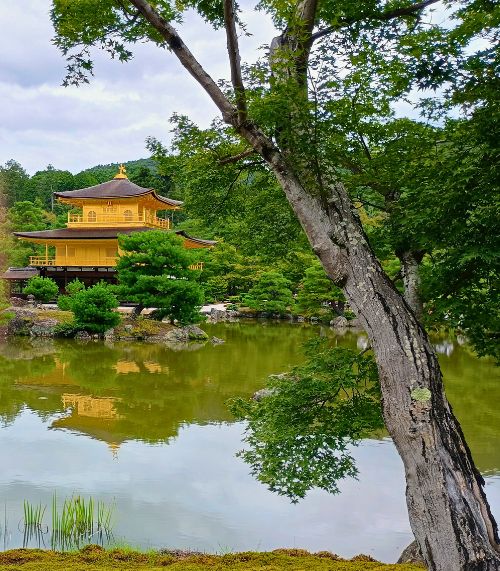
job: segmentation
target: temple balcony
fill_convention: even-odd
[[[60,257],[48,256],[31,256],[29,265],[37,267],[62,267],[66,266],[71,267],[112,267],[116,266],[117,257],[103,257],[92,259],[82,259],[74,257],[70,258],[71,257],[66,258],[65,256]]]
[[[171,221],[168,219],[158,218],[157,216],[148,214],[135,214],[131,212],[130,214],[104,214],[96,213],[85,216],[80,214],[76,214],[68,213],[68,219],[67,228],[84,228],[107,227],[140,227],[144,226],[169,230],[171,227]]]
[[[29,265],[33,267],[112,267],[116,266],[117,257],[102,257],[98,259],[65,259],[64,256],[57,258],[53,256],[31,256]],[[203,262],[198,262],[189,266],[190,270],[199,271],[203,270],[204,264]]]

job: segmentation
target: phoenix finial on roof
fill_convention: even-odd
[[[126,174],[126,168],[124,164],[120,164],[119,168],[119,172],[116,174],[114,178],[117,179],[126,179],[128,178]]]

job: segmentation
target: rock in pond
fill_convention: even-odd
[[[191,341],[203,341],[208,340],[209,336],[202,329],[195,325],[189,325],[182,327],[177,327],[168,332],[164,337],[164,341],[168,343],[185,343]]]
[[[75,340],[83,341],[87,341],[91,340],[92,337],[91,336],[88,332],[84,331],[77,331],[74,337]]]
[[[209,337],[208,334],[199,327],[195,325],[190,325],[183,328],[187,333],[189,341],[190,340],[208,340]]]
[[[341,329],[345,328],[349,326],[349,322],[345,317],[341,316],[339,316],[330,322],[331,325],[335,328]]]
[[[55,337],[56,327],[59,322],[55,319],[46,319],[44,320],[36,321],[31,327],[30,332],[31,337]]]

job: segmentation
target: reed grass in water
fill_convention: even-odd
[[[26,500],[24,502],[24,523],[25,527],[41,527],[46,508],[47,507],[40,504],[32,504]]]
[[[92,497],[86,499],[79,495],[64,499],[62,506],[58,505],[57,493],[53,494],[51,505],[52,509],[51,520],[51,545],[53,549],[58,548],[63,550],[77,548],[96,536],[102,539],[109,539],[112,535],[111,531],[113,522],[114,504],[108,505],[102,501],[95,502]],[[41,504],[32,504],[28,501],[24,501],[24,521],[25,535],[28,530],[27,541],[31,539],[32,535],[31,530],[37,529],[41,531],[46,507]],[[49,527],[45,526],[46,530],[43,534],[48,532]]]

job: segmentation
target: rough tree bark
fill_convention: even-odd
[[[160,16],[146,0],[129,0],[163,37],[182,64],[203,88],[219,108],[225,121],[233,127],[267,163],[275,175],[309,239],[311,245],[331,279],[344,290],[347,299],[366,329],[376,356],[382,392],[385,423],[404,463],[407,485],[407,502],[410,521],[416,539],[431,571],[500,571],[500,553],[498,531],[483,490],[483,480],[475,466],[459,425],[444,394],[441,372],[431,344],[411,309],[386,276],[371,249],[345,188],[326,172],[322,182],[325,193],[323,199],[300,182],[309,179],[306,174],[294,171],[300,160],[292,167],[284,154],[246,116],[244,105],[244,89],[237,68],[239,59],[238,46],[234,25],[229,21],[226,29],[232,70],[236,72],[235,92],[238,106],[233,106],[188,50],[174,28]],[[309,18],[301,32],[312,30],[311,10],[315,8],[315,0],[299,2],[299,10]],[[226,7],[226,17],[234,18],[232,5]],[[302,68],[304,53],[301,49],[297,64]]]
[[[401,272],[403,280],[404,290],[404,298],[419,320],[420,320],[423,314],[423,306],[420,291],[420,285],[421,283],[419,271],[419,266],[423,258],[423,252],[419,251],[405,251],[396,253],[401,263]]]

